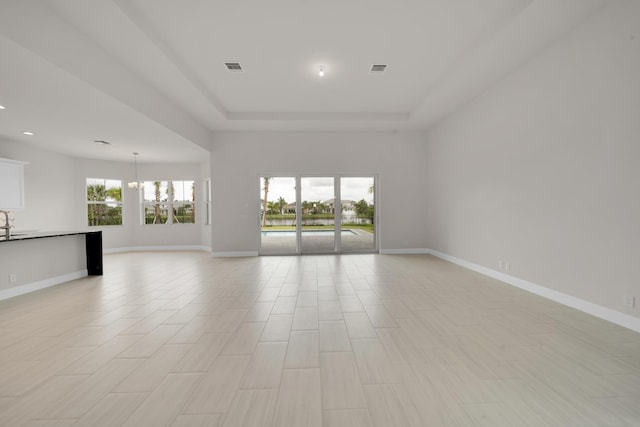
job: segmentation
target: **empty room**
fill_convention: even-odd
[[[0,0],[0,426],[101,426],[355,426],[640,426],[640,3],[634,0],[305,0],[245,1],[91,0]]]

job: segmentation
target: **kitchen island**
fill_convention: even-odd
[[[41,232],[15,233],[8,241],[4,236],[0,238],[0,300],[12,297],[86,276],[103,275],[102,238],[102,231],[47,231]]]

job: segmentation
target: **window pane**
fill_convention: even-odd
[[[297,252],[296,215],[296,177],[260,177],[259,185],[260,191],[260,213],[259,220],[261,228],[261,245],[260,250],[262,254],[270,254],[293,253]]]
[[[144,208],[144,212],[145,224],[165,224],[168,222],[169,214],[168,205],[160,203],[145,203]]]
[[[144,181],[144,201],[147,202],[156,202],[156,203],[168,201],[168,181]]]
[[[209,179],[205,180],[205,189],[204,194],[206,203],[211,201],[211,181],[212,180]]]
[[[341,177],[341,202],[342,206],[341,219],[342,228],[341,239],[341,248],[343,252],[356,251],[370,251],[375,249],[375,203],[374,198],[375,194],[374,187],[375,181],[373,177]]]
[[[174,214],[173,219],[173,223],[183,224],[188,223],[195,223],[195,212],[193,203],[173,203],[173,210]]]
[[[111,180],[107,179],[106,181],[105,179],[106,199],[107,202],[122,202],[122,182],[119,180]]]
[[[195,199],[195,181],[172,181],[173,196],[173,200],[179,202],[193,202]]]
[[[301,177],[301,190],[302,230],[301,237],[302,247],[301,249],[303,253],[335,252],[335,204],[334,177]]]
[[[122,181],[109,179],[87,178],[86,182],[87,206],[87,222],[89,226],[116,225],[122,225]]]
[[[204,196],[205,200],[205,225],[210,225],[211,223],[211,183],[210,179],[206,179],[205,182]]]
[[[97,203],[97,204],[88,204],[88,225],[91,226],[116,225],[122,225],[122,206],[112,206],[108,204]]]
[[[106,201],[106,189],[104,183],[104,179],[87,178],[87,201]]]

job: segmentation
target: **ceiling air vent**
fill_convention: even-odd
[[[385,72],[387,67],[387,65],[385,64],[372,64],[370,70],[370,74],[381,74]]]
[[[242,72],[243,70],[240,64],[241,63],[233,62],[226,62],[225,65],[228,71],[233,72]]]

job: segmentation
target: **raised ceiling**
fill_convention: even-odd
[[[425,130],[547,47],[603,4],[605,0],[193,0],[179,2],[174,0],[0,0],[0,104],[8,107],[0,112],[0,137],[23,141],[75,156],[130,161],[132,151],[141,152],[140,161],[200,161],[208,151],[213,131],[386,131]],[[224,62],[240,62],[243,73],[229,72]],[[369,72],[372,64],[388,64],[386,71],[378,75]],[[93,140],[108,140],[111,146],[98,146]],[[33,130],[37,135],[29,137],[22,135],[23,130]],[[318,77],[319,66],[325,67],[325,77]]]

